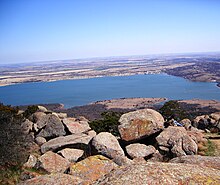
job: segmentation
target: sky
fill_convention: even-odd
[[[83,58],[116,56],[139,55],[170,53],[201,52],[213,52],[220,51],[220,0],[0,0],[0,63],[18,63]]]

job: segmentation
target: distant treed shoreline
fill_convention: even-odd
[[[53,62],[37,63],[32,65],[28,64],[13,66],[8,65],[0,67],[0,86],[12,85],[20,83],[41,82],[60,81],[58,80],[78,79],[93,78],[109,76],[126,76],[142,74],[151,74],[166,73],[170,75],[182,77],[193,81],[208,82],[217,82],[219,87],[220,80],[220,76],[219,72],[220,68],[220,55],[189,55],[191,56],[185,55],[187,56],[171,56],[149,57],[127,57],[122,59],[120,58],[93,59],[86,61],[67,61],[59,62],[61,61]]]

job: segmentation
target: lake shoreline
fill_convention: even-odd
[[[25,81],[16,83],[6,83],[2,84],[0,81],[0,88],[3,87],[16,85],[20,84],[35,83],[43,83],[41,82],[47,83],[63,81],[70,80],[76,80],[91,79],[98,78],[113,77],[128,76],[145,75],[153,75],[162,74],[170,76],[178,77],[181,78],[186,79],[192,82],[202,82],[211,83],[215,83],[218,88],[220,88],[220,83],[218,82],[214,82],[210,80],[203,81],[190,79],[191,78],[185,78],[187,77],[175,75],[164,72],[159,72],[161,73],[151,73],[145,74],[147,73],[131,74],[133,73],[125,74],[110,75],[96,76],[86,76],[76,77],[60,79],[42,80]]]
[[[107,112],[113,112],[124,113],[141,109],[149,108],[153,109],[158,110],[162,107],[165,102],[170,101],[165,98],[118,98],[120,99],[115,99],[100,101],[95,102],[80,106],[76,106],[68,108],[65,108],[63,104],[36,104],[46,107],[50,111],[67,113],[67,115],[72,117],[83,116],[91,121],[99,119],[102,119],[102,113]],[[214,100],[189,99],[187,100],[172,100],[178,102],[181,107],[187,112],[196,116],[203,114],[209,114],[215,112],[220,112],[220,101]],[[23,106],[19,106],[19,109],[24,110],[29,106],[27,105]]]
[[[116,76],[111,76],[99,78],[94,78],[75,80],[66,80],[47,83],[43,82],[29,83],[25,83],[14,85],[0,87],[0,101],[6,104],[16,105],[35,104],[45,103],[48,104],[59,102],[65,105],[65,108],[69,108],[88,104],[92,102],[114,99],[138,97],[142,98],[147,97],[153,98],[164,97],[170,100],[181,99],[191,99],[195,98],[202,99],[213,99],[220,100],[219,95],[219,88],[216,88],[215,83],[197,82],[192,82],[186,79],[166,74],[165,72],[160,74],[142,75]]]

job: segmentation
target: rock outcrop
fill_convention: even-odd
[[[141,109],[143,110],[138,110],[136,111],[123,114],[119,120],[120,124],[118,127],[121,138],[126,141],[132,141],[147,137],[162,130],[164,127],[164,119],[161,114],[154,110],[150,109]]]
[[[84,181],[78,177],[77,177],[70,175],[58,173],[55,174],[45,175],[44,175],[30,179],[26,181],[20,183],[17,185],[78,185]]]
[[[46,118],[46,114],[43,112],[35,112],[31,117],[33,122],[36,123],[39,121],[42,120],[43,123],[43,118]],[[39,122],[39,128],[41,126],[42,129],[43,125],[45,126],[42,122],[42,124]]]
[[[196,143],[187,133],[187,132],[184,127],[178,127],[170,126],[160,133],[161,134],[156,137],[156,139],[160,149],[161,150],[165,152],[170,152],[175,156],[180,156],[196,154],[197,152],[198,147]]]
[[[117,156],[111,160],[114,162],[118,165],[121,166],[125,166],[129,165],[134,164],[134,162],[126,156],[125,156],[119,155],[121,156]]]
[[[157,162],[164,162],[164,157],[157,149],[152,155],[153,156],[146,161]]]
[[[168,185],[191,184],[211,184],[216,185],[220,184],[220,171],[215,169],[207,168],[203,168],[198,166],[187,164],[162,163],[157,162],[149,162],[145,164],[132,165],[128,166],[119,168],[110,173],[100,180],[93,184],[96,185],[118,185],[133,184],[137,185],[150,184],[164,184]]]
[[[76,119],[74,118],[66,118],[62,120],[64,125],[67,127],[68,131],[72,134],[77,134],[86,132],[92,129],[89,126],[88,122],[84,121],[76,121]]]
[[[46,108],[43,106],[38,106],[39,111],[42,112],[47,112],[48,111],[47,108]]]
[[[64,129],[64,127],[60,119],[56,116],[52,114],[48,114],[50,115],[46,115],[45,121],[46,120],[45,124],[46,124],[45,128],[43,128],[37,136],[40,136],[46,138],[52,138],[65,135],[66,133]]]
[[[216,169],[220,170],[220,157],[208,156],[192,155],[186,155],[188,156],[183,156],[174,158],[169,161],[169,162],[174,163],[178,163],[193,164],[197,165],[201,167],[207,167]]]
[[[85,146],[83,145],[86,145],[87,146],[92,138],[92,137],[86,134],[76,134],[74,135],[62,136],[52,139],[45,143],[41,146],[41,152],[44,153],[48,151],[55,151],[65,147],[72,146],[76,145],[78,147],[77,145],[79,145],[84,148]]]
[[[198,130],[194,129],[189,130],[191,131],[187,131],[187,135],[189,135],[197,144],[200,143],[206,143],[207,141],[206,137],[205,139],[204,131],[200,130],[196,129]]]
[[[35,138],[35,142],[40,146],[47,142],[45,138],[39,136]]]
[[[33,122],[32,122],[27,119],[21,124],[21,130],[24,134],[28,134],[32,129],[33,125]]]
[[[97,156],[91,156],[75,164],[71,165],[70,170],[70,174],[72,175],[80,178],[83,179],[85,184],[90,184],[95,181],[107,174],[111,171],[117,167],[117,165],[109,159],[105,157],[100,155],[95,155]]]
[[[214,121],[219,121],[220,119],[220,112],[217,112],[210,114],[210,118],[216,120]]]
[[[191,121],[188,119],[184,119],[179,122],[184,126],[186,130],[191,130],[192,126]]]
[[[126,145],[126,150],[128,154],[131,158],[142,158],[147,157],[155,153],[156,151],[156,150],[152,145],[148,146],[144,145],[145,144],[136,143],[135,144],[131,144],[127,146]]]
[[[220,112],[215,112],[217,113],[211,113],[213,114],[207,115],[197,116],[193,121],[193,126],[199,129],[200,129],[204,130],[207,129],[214,133],[220,132]]]
[[[57,153],[62,155],[63,157],[71,162],[76,162],[79,158],[83,156],[84,152],[85,151],[78,149],[66,148],[62,150],[57,152]]]
[[[123,156],[124,154],[124,152],[115,136],[114,137],[111,133],[105,132],[101,132],[93,138],[92,143],[92,144],[98,152],[99,153],[108,157],[112,159],[118,156]]]
[[[37,157],[35,157],[35,156],[31,154],[28,159],[28,161],[22,166],[25,168],[34,168],[37,163]]]
[[[48,151],[40,157],[38,159],[38,164],[37,168],[40,168],[46,171],[46,172],[53,173],[64,173],[66,171],[70,164],[70,162],[66,159],[57,154],[50,151]]]
[[[67,118],[67,113],[60,113],[62,112],[58,113],[57,112],[57,116],[61,119]]]
[[[118,127],[121,137],[116,137],[108,132],[97,133],[89,127],[89,121],[85,117],[69,118],[66,114],[43,110],[42,108],[41,112],[37,112],[31,115],[21,126],[26,137],[30,136],[37,147],[34,153],[30,155],[27,161],[23,166],[20,179],[24,181],[19,185],[37,185],[46,184],[50,185],[54,184],[63,185],[71,184],[75,185],[102,184],[114,184],[118,185],[131,184],[173,184],[220,184],[220,161],[219,157],[205,157],[196,155],[199,145],[203,146],[207,141],[204,137],[204,131],[198,129],[192,126],[190,120],[186,119],[180,121],[184,127],[174,126],[170,126],[164,129],[164,120],[160,113],[151,109],[145,109],[127,113],[122,115],[119,121],[120,125]],[[212,118],[211,122],[219,119],[218,114],[213,114],[208,117],[206,116],[202,119]]]

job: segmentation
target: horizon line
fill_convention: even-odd
[[[78,61],[82,60],[86,60],[91,59],[89,60],[96,59],[100,59],[115,58],[120,57],[118,58],[129,57],[144,57],[157,56],[174,55],[172,56],[179,55],[187,55],[204,54],[220,54],[220,51],[207,51],[203,52],[187,52],[179,53],[181,52],[173,53],[156,53],[152,54],[128,55],[123,55],[105,56],[101,57],[97,56],[89,57],[76,58],[60,59],[43,60],[39,60],[27,62],[16,62],[4,63],[0,63],[0,67],[2,65],[13,65],[15,64],[17,65],[32,64],[30,63],[35,64],[47,63],[58,62],[58,61],[62,62],[74,60]]]

